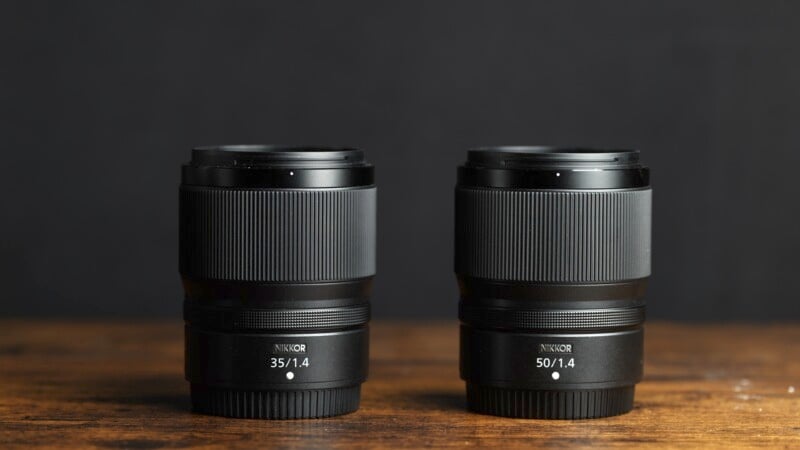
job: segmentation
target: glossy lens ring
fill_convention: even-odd
[[[361,304],[331,308],[279,309],[245,309],[199,305],[188,301],[184,306],[184,316],[187,323],[192,326],[208,329],[231,331],[295,330],[324,330],[350,328],[356,326],[366,325],[370,317],[370,304]]]
[[[484,328],[526,330],[601,330],[622,328],[641,325],[645,318],[645,308],[642,306],[630,308],[615,308],[572,310],[529,310],[504,308],[478,307],[459,303],[459,318],[463,323]]]

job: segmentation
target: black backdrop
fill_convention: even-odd
[[[650,318],[689,319],[800,319],[796,281],[800,267],[798,174],[800,159],[800,4],[789,2],[516,2],[496,1],[234,2],[230,1],[78,2],[3,1],[0,7],[0,119],[2,211],[0,265],[1,315],[179,316],[181,301],[177,264],[177,189],[180,168],[193,145],[227,143],[337,144],[362,147],[377,167],[379,190],[379,254],[374,306],[376,317],[455,317],[456,291],[452,268],[452,193],[456,168],[470,146],[494,144],[570,144],[640,148],[654,175],[654,270],[648,302]]]

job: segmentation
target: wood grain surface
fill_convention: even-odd
[[[372,327],[371,375],[363,390],[361,410],[353,414],[331,419],[288,421],[234,420],[189,413],[188,386],[183,378],[182,325],[176,322],[54,321],[0,321],[0,449],[31,446],[51,448],[280,448],[567,447],[800,448],[800,325],[687,325],[651,323],[646,326],[646,379],[637,387],[635,411],[613,418],[573,421],[551,421],[496,418],[469,413],[464,410],[464,388],[457,371],[457,323],[375,323]]]

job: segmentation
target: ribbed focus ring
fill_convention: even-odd
[[[529,390],[498,388],[467,383],[467,408],[480,413],[506,417],[538,419],[579,419],[604,417],[622,414],[633,409],[634,386],[606,389],[559,391],[561,390]]]
[[[192,302],[185,302],[184,307],[184,317],[187,323],[195,327],[225,331],[288,330],[306,329],[311,330],[337,329],[367,324],[370,317],[370,309],[369,304],[364,304],[332,308],[290,309],[232,309],[228,308],[198,305]]]
[[[651,223],[651,190],[596,191],[514,190],[467,188],[457,188],[456,193],[456,273],[495,280],[574,283],[605,282],[643,278],[650,275]]]
[[[376,188],[303,190],[297,189],[233,189],[183,186],[180,192],[180,268],[183,275],[196,279],[215,279],[240,281],[289,282],[302,281],[330,281],[367,277],[375,274]]]
[[[507,329],[537,330],[546,329],[573,330],[592,330],[633,326],[641,324],[645,321],[645,307],[628,308],[576,310],[520,310],[471,306],[459,304],[459,317],[465,323],[481,327]]]
[[[192,406],[195,412],[226,417],[260,419],[295,419],[328,417],[349,413],[358,409],[360,398],[360,385],[341,388],[289,391],[250,391],[210,388],[193,384],[191,388]]]

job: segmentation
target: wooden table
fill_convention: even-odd
[[[514,420],[477,415],[465,412],[463,385],[457,374],[457,324],[452,322],[433,324],[376,322],[372,328],[371,379],[364,385],[362,407],[357,413],[332,419],[288,421],[233,420],[188,413],[188,386],[183,377],[182,328],[180,322],[57,321],[0,321],[0,448],[22,447],[177,448],[200,446],[210,448],[248,448],[497,447],[738,447],[800,448],[800,325],[688,325],[653,323],[647,325],[645,379],[637,388],[635,411],[613,418],[576,421]]]

